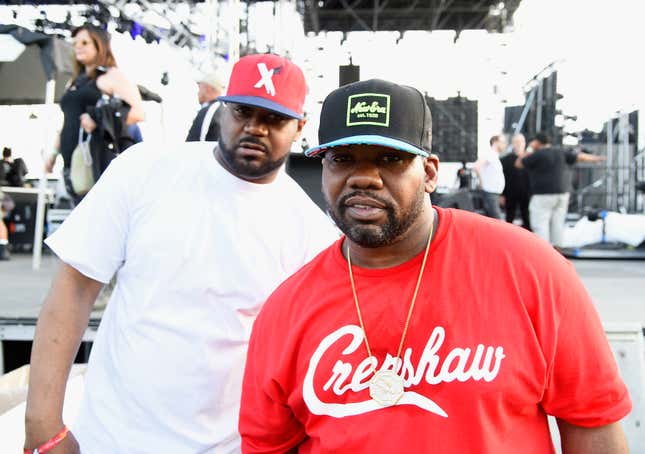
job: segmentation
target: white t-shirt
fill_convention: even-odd
[[[505,179],[501,162],[499,158],[499,154],[494,150],[488,149],[480,159],[481,163],[480,172],[479,170],[481,186],[483,191],[499,194],[503,192],[505,185]]]
[[[243,369],[251,325],[263,302],[280,283],[339,237],[328,218],[283,170],[274,183],[265,185],[246,182],[225,171],[212,155],[214,143],[192,142],[164,154],[147,144],[136,145],[113,161],[91,192],[46,243],[63,260],[87,276],[106,284],[118,269],[116,288],[107,306],[95,340],[86,375],[86,395],[73,430],[84,454],[115,453],[227,453],[240,451],[237,426]]]

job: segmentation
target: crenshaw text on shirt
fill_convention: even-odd
[[[351,336],[351,341],[342,351],[342,355],[349,355],[355,352],[363,342],[363,333],[360,327],[355,325],[346,325],[326,336],[320,343],[310,360],[303,386],[303,397],[310,411],[315,414],[342,417],[364,413],[385,407],[370,399],[361,402],[347,403],[333,403],[323,402],[314,388],[314,376],[321,373],[330,376],[321,389],[325,391],[332,390],[338,397],[350,391],[356,393],[366,390],[369,386],[369,380],[376,370],[392,370],[403,378],[405,388],[417,385],[424,379],[430,385],[455,381],[464,382],[470,380],[492,382],[498,374],[505,355],[503,346],[487,346],[480,344],[474,348],[452,348],[443,359],[438,353],[445,339],[445,329],[440,326],[435,327],[429,337],[422,354],[416,366],[411,359],[413,348],[406,348],[402,360],[388,354],[379,368],[378,361],[374,356],[364,359],[356,368],[339,358],[330,371],[319,370],[321,357],[335,344],[346,336]],[[414,405],[443,417],[449,416],[442,408],[428,397],[412,391],[405,391],[403,397],[394,405]]]

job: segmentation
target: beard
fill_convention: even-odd
[[[407,232],[420,215],[423,209],[426,195],[424,187],[420,186],[412,203],[399,213],[392,204],[386,200],[367,191],[355,191],[340,198],[333,207],[325,195],[327,211],[338,227],[351,241],[363,247],[370,248],[375,248],[393,244]],[[349,219],[346,215],[347,206],[345,204],[346,200],[354,196],[363,196],[372,198],[382,203],[385,207],[387,218],[386,222],[382,225],[360,222]]]
[[[236,155],[236,150],[241,142],[246,142],[265,146],[260,140],[251,136],[243,138],[233,146],[228,146],[221,137],[218,144],[221,153],[220,154],[226,165],[233,174],[244,179],[255,179],[263,177],[279,169],[284,163],[288,157],[288,153],[277,159],[270,159],[270,154],[267,149],[266,159],[262,160],[252,159],[246,159]]]

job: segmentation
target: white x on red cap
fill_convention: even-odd
[[[254,88],[261,88],[263,85],[265,88],[267,93],[274,97],[276,93],[272,78],[274,73],[274,69],[269,70],[264,62],[260,62],[257,66],[259,70],[261,78],[254,86]]]

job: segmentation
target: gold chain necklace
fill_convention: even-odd
[[[381,370],[376,372],[369,383],[370,396],[377,402],[384,406],[394,405],[403,396],[404,390],[404,385],[403,378],[391,370]],[[423,259],[415,288],[399,345],[396,357],[397,363],[400,357],[420,286],[430,247],[434,226],[434,221],[430,229]],[[352,269],[349,245],[348,243],[347,250],[347,258],[350,282],[360,325],[363,332],[368,358],[372,357],[371,349],[368,340],[358,300]]]

